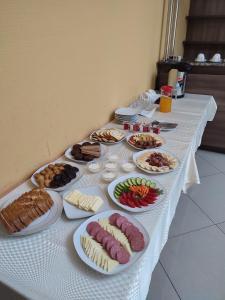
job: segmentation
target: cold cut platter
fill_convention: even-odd
[[[87,264],[88,266],[101,273],[108,275],[116,274],[124,270],[136,262],[143,254],[149,243],[149,237],[148,233],[142,225],[133,217],[123,212],[114,210],[109,210],[93,216],[80,225],[80,226],[75,232],[73,238],[73,242],[77,253],[83,262]]]

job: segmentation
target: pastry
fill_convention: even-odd
[[[55,164],[50,164],[39,173],[36,173],[34,176],[37,183],[40,188],[56,188],[61,187],[65,185],[75,178],[76,178],[76,174],[79,170],[79,169],[68,164],[61,163],[57,163]]]
[[[23,194],[22,195],[0,211],[0,219],[2,223],[5,227],[8,233],[11,234],[20,231],[25,228],[36,219],[46,213],[53,205],[53,201],[48,193],[43,189],[34,189],[30,191]]]
[[[98,142],[93,143],[87,142],[82,143],[84,144],[75,144],[72,149],[71,154],[76,160],[91,161],[96,158],[99,158],[101,154],[101,150],[100,145]]]
[[[124,138],[124,134],[119,130],[114,128],[109,128],[111,129],[101,129],[94,132],[91,136],[92,139],[100,142],[115,143],[120,141]]]

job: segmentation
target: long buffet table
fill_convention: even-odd
[[[48,229],[32,236],[10,238],[0,233],[0,280],[29,299],[63,299],[84,300],[101,299],[141,300],[146,298],[148,291],[152,273],[168,237],[169,228],[174,215],[181,191],[186,192],[191,185],[200,182],[195,161],[195,152],[200,144],[202,135],[207,122],[213,120],[216,110],[216,103],[212,96],[188,94],[184,98],[173,103],[173,112],[168,114],[157,112],[153,115],[153,120],[177,122],[178,126],[174,131],[161,133],[167,143],[163,147],[176,155],[180,161],[180,166],[173,172],[157,176],[157,180],[166,188],[167,194],[166,199],[153,210],[133,215],[144,225],[150,236],[150,243],[145,253],[137,262],[124,272],[111,276],[102,275],[92,270],[81,261],[75,251],[72,240],[73,233],[83,220],[68,220],[64,215],[53,225]],[[101,181],[100,174],[91,174],[80,164],[78,168],[83,168],[84,176],[73,187],[80,187],[98,185],[107,193],[107,184]],[[116,152],[123,159],[131,157],[134,151],[126,143],[126,141],[116,145],[108,146],[111,153]],[[10,193],[10,197],[26,191],[33,187],[29,180]],[[112,201],[108,198],[110,208],[119,209]],[[117,124],[111,123],[104,127],[122,127]]]

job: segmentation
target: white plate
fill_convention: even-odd
[[[132,212],[142,212],[152,210],[160,204],[164,199],[166,195],[166,191],[165,189],[157,180],[153,179],[153,180],[147,175],[142,174],[138,173],[129,173],[128,175],[122,176],[116,179],[108,185],[108,191],[109,195],[114,203],[126,210]],[[114,193],[115,186],[119,183],[124,181],[132,177],[136,177],[145,178],[146,180],[150,180],[156,183],[156,187],[162,190],[163,190],[163,194],[159,195],[158,200],[153,204],[148,205],[147,207],[135,208],[130,207],[122,204],[115,198]]]
[[[148,150],[152,149],[158,149],[164,145],[165,145],[165,139],[163,138],[159,135],[149,132],[136,132],[138,133],[133,133],[127,136],[126,140],[129,145],[134,148],[138,150],[147,150],[147,149],[140,148],[135,146],[129,142],[129,140],[132,136],[137,134],[150,135],[161,139],[162,145],[158,147],[152,148],[148,148]]]
[[[80,209],[73,205],[69,203],[65,200],[65,196],[72,191],[68,191],[63,194],[63,204],[65,213],[68,219],[74,219],[85,218],[93,215],[96,214],[96,213],[87,211]],[[103,192],[101,188],[97,186],[88,186],[90,187],[81,188],[77,188],[80,192],[88,195],[92,195],[101,197],[104,203],[97,213],[98,213],[102,211],[104,211],[111,208],[108,203],[108,200],[106,196]]]
[[[93,216],[84,222],[78,227],[73,236],[73,240],[74,246],[78,255],[83,262],[93,269],[103,274],[110,275],[116,274],[123,271],[135,263],[143,254],[148,246],[150,240],[149,235],[145,228],[144,228],[142,224],[133,217],[132,216],[120,211],[116,210],[109,210],[98,214],[97,214]],[[139,252],[133,252],[132,256],[130,257],[130,261],[126,264],[120,264],[117,266],[110,272],[105,271],[101,268],[96,265],[85,253],[80,242],[80,237],[83,235],[88,235],[86,228],[89,223],[93,221],[97,221],[100,219],[108,218],[109,216],[113,214],[114,213],[118,213],[123,216],[124,216],[131,222],[143,233],[145,242],[145,246],[143,250]]]
[[[147,149],[142,151],[134,153],[133,156],[133,160],[136,166],[141,170],[147,173],[156,175],[159,174],[163,174],[168,173],[173,171],[178,167],[180,163],[178,158],[174,155],[169,152],[162,149],[157,149],[153,150]],[[163,171],[159,172],[147,170],[138,165],[137,160],[138,158],[146,152],[150,153],[159,152],[164,153],[169,155],[177,160],[177,164],[175,168],[167,171]]]
[[[115,112],[116,115],[123,116],[135,116],[137,114],[137,110],[133,108],[125,107],[123,108],[118,108]]]
[[[30,224],[25,228],[18,232],[11,234],[7,234],[10,236],[23,236],[33,234],[48,228],[48,227],[56,222],[61,215],[63,207],[63,204],[62,199],[59,193],[53,191],[47,190],[45,191],[49,193],[49,194],[54,202],[52,207],[43,215],[36,219]],[[17,193],[19,194],[14,194],[14,196],[9,196],[6,200],[1,203],[0,210],[7,206],[19,197],[21,194]]]
[[[79,163],[86,164],[91,161],[77,160],[73,157],[71,153],[73,146],[69,147],[65,152],[65,157],[72,161]],[[100,146],[101,148],[101,154],[99,158],[96,158],[92,160],[92,161],[95,160],[99,159],[103,157],[104,157],[108,150],[108,148],[104,145],[101,144]],[[83,142],[79,143],[77,144],[82,144]]]
[[[33,176],[37,173],[39,173],[50,164],[62,163],[66,164],[70,164],[70,165],[78,168],[80,170],[75,174],[77,174],[76,177],[67,184],[61,187],[57,188],[48,188],[48,190],[56,191],[59,192],[69,188],[71,186],[83,176],[81,175],[83,175],[81,171],[76,164],[72,163],[68,163],[68,162],[63,161],[61,162],[51,162],[43,166],[37,170],[35,172],[31,177],[31,181],[35,186],[39,187],[38,182],[37,184],[35,177]]]
[[[115,129],[123,134],[124,136],[120,141],[114,142],[107,142],[99,141],[95,139],[92,138],[92,136],[97,130],[91,133],[90,138],[90,140],[101,143],[107,145],[112,145],[117,144],[121,142],[125,139],[126,136],[123,131],[120,130],[116,128],[113,129]],[[106,130],[111,128],[103,128],[99,130],[104,130],[104,129]]]

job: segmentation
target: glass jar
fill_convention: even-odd
[[[161,90],[160,105],[160,112],[166,113],[171,112],[172,102],[172,97],[173,87],[171,86],[162,86],[160,92]]]

